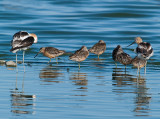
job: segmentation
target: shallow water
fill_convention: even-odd
[[[12,1],[8,0],[0,0],[0,46],[0,60],[15,60],[15,55],[9,51],[13,34],[21,30],[38,34],[38,43],[33,45],[30,49],[26,51],[25,58],[25,74],[23,64],[19,64],[17,69],[3,65],[1,65],[0,96],[1,94],[0,103],[0,118],[6,119],[7,118],[15,119],[28,118],[32,119],[35,118],[41,119],[48,118],[72,118],[99,119],[108,117],[111,118],[160,118],[160,110],[159,106],[160,102],[160,92],[159,88],[160,84],[159,76],[160,64],[159,58],[160,20],[160,0],[155,0],[151,1],[147,0],[132,0],[128,1],[122,0],[117,1],[115,0],[90,0],[86,1],[66,0],[56,1],[50,0],[16,0]],[[116,68],[111,54],[113,49],[119,44],[123,47],[125,52],[129,53],[133,57],[135,57],[133,50],[136,46],[136,44],[128,48],[126,48],[137,36],[141,36],[146,41],[152,44],[154,51],[154,55],[148,62],[146,75],[144,75],[144,69],[141,69],[141,75],[137,76],[137,70],[130,65],[128,65],[126,73],[123,65],[118,64],[118,68]],[[83,45],[87,46],[89,48],[99,40],[103,40],[106,42],[107,46],[106,52],[100,56],[99,62],[96,55],[92,54],[83,62],[81,64],[81,70],[78,69],[78,63],[68,60],[68,56]],[[41,54],[34,58],[34,57],[41,47],[49,47],[47,46],[55,47],[62,50],[66,50],[67,54],[60,56],[58,60],[59,64],[56,64],[55,59],[52,59],[52,63],[48,64],[46,63],[50,60]],[[18,52],[18,60],[22,62],[22,52]]]

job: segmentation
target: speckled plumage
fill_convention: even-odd
[[[138,68],[143,68],[145,66],[146,62],[146,60],[141,59],[136,56],[132,61],[133,66],[137,68],[140,67]]]
[[[147,61],[136,56],[132,61],[133,66],[137,68],[137,72],[138,74],[138,70],[140,74],[140,69],[144,67],[146,65]]]
[[[50,58],[50,59],[49,63],[53,57],[54,58],[55,58],[59,56],[64,54],[66,52],[63,50],[58,50],[57,48],[51,47],[44,47],[40,48],[40,49],[39,53],[38,52],[36,56],[35,57],[39,54],[40,53],[41,53],[45,56],[49,58]],[[58,62],[57,61],[57,63],[58,63]]]
[[[127,66],[125,65],[131,64],[132,58],[129,56],[131,55],[129,55],[123,51],[123,50],[119,44],[113,51],[112,53],[112,57],[115,62],[119,62],[124,65]]]
[[[81,62],[85,60],[89,55],[89,52],[86,46],[83,46],[73,54],[69,56],[69,59],[74,61]],[[80,69],[80,64],[79,67]]]
[[[106,49],[106,43],[102,40],[99,41],[99,42],[94,45],[94,46],[89,49],[89,52],[93,53],[98,55],[98,57],[99,59],[99,55],[100,55],[104,53]]]

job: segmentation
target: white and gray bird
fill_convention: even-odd
[[[141,38],[140,37],[136,37],[134,42],[132,43],[128,46],[127,47],[131,46],[132,44],[137,43],[138,45],[134,51],[137,55],[137,57],[143,60],[146,60],[145,69],[145,73],[146,71],[147,60],[152,56],[153,56],[153,48],[152,48],[150,43],[146,42],[143,42]]]
[[[16,33],[13,35],[13,41],[12,39],[11,44],[12,48],[10,50],[11,52],[16,53],[16,65],[17,63],[17,52],[21,50],[23,50],[23,62],[24,64],[24,60],[25,50],[29,49],[29,48],[33,43],[37,43],[38,39],[36,34],[30,33],[24,31],[20,31]]]

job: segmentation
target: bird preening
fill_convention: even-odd
[[[132,59],[130,55],[124,52],[120,45],[119,45],[113,50],[112,55],[112,57],[115,62],[117,68],[117,66],[116,62],[118,62],[124,65],[125,65],[125,71],[126,69],[126,65],[132,64],[131,63]]]
[[[23,62],[24,64],[24,60],[25,50],[29,49],[29,48],[33,43],[37,43],[38,41],[37,35],[32,33],[29,33],[24,31],[20,31],[18,32],[13,35],[13,40],[12,38],[11,44],[12,48],[10,50],[11,52],[16,53],[16,65],[17,63],[17,52],[21,50],[23,50]]]
[[[99,42],[94,45],[94,46],[89,49],[89,52],[93,53],[98,55],[98,59],[99,61],[99,56],[105,52],[106,48],[106,43],[102,40],[99,41]]]
[[[75,61],[79,62],[78,63],[79,68],[80,70],[80,62],[84,61],[89,55],[89,52],[86,46],[82,46],[79,50],[75,51],[75,53],[69,56],[69,59]]]
[[[137,67],[137,73],[139,72],[140,74],[140,69],[143,67],[145,67],[145,73],[146,71],[147,60],[152,56],[153,56],[153,48],[152,48],[150,43],[142,41],[142,38],[138,37],[136,37],[134,41],[134,42],[127,46],[128,47],[134,44],[135,42],[137,45],[137,46],[134,51],[137,55],[136,57],[132,59],[132,58],[130,55],[123,51],[122,47],[119,45],[114,49],[112,53],[112,57],[115,62],[117,68],[117,62],[121,63],[121,64],[125,65],[125,71],[127,65],[131,64],[135,67]],[[13,40],[12,38],[11,44],[12,48],[10,50],[11,52],[16,53],[16,65],[17,63],[17,52],[21,50],[23,51],[23,65],[24,63],[24,59],[25,51],[31,47],[32,45],[33,44],[38,42],[38,38],[36,34],[23,31],[19,31],[13,35]],[[99,61],[99,56],[105,52],[106,48],[106,44],[103,40],[99,40],[99,42],[95,44],[88,50],[86,46],[82,46],[81,48],[71,55],[70,54],[69,59],[78,62],[79,70],[80,68],[80,62],[84,61],[89,55],[89,53],[93,53],[97,55],[98,55],[98,59]],[[52,58],[55,58],[58,65],[57,57],[64,54],[65,52],[64,50],[60,50],[54,47],[41,47],[39,51],[35,56],[34,58],[38,56],[38,54],[42,53],[42,54],[50,59],[48,63],[50,63]]]

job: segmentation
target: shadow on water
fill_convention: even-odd
[[[23,76],[22,86],[22,90],[19,90],[17,83],[18,79],[17,80],[18,76],[18,72],[16,75],[16,82],[15,89],[11,90],[11,112],[12,112],[19,115],[20,114],[33,114],[36,112],[34,111],[33,110],[35,106],[35,102],[34,101],[36,97],[36,95],[29,95],[24,92],[24,86],[25,72]]]
[[[131,93],[136,94],[134,100],[133,98],[135,106],[133,110],[134,113],[135,111],[135,116],[150,116],[149,112],[150,108],[149,105],[151,97],[149,93],[148,92],[149,88],[146,87],[146,81],[145,77],[139,76],[141,75],[137,76],[131,75],[126,72],[122,72],[118,69],[115,69],[112,74],[112,77],[113,85],[120,88],[117,89],[117,88],[112,91],[115,92],[119,94]],[[133,87],[133,90],[131,91],[130,85],[131,86]],[[127,87],[128,86],[130,87]]]
[[[48,83],[44,85],[50,85],[51,83],[49,82],[60,83],[63,81],[58,81],[60,77],[63,77],[64,76],[64,72],[63,74],[62,70],[59,69],[62,67],[58,67],[50,65],[46,67],[41,70],[39,74],[39,78],[43,80],[40,81],[44,82],[48,82]]]

